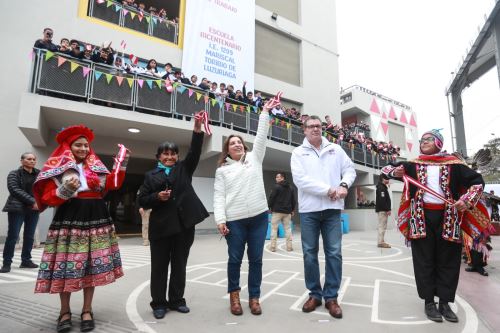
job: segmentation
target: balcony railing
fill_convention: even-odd
[[[30,92],[90,103],[95,103],[127,110],[177,118],[190,117],[202,109],[208,112],[210,122],[215,126],[220,126],[252,134],[256,134],[258,122],[258,111],[256,107],[233,100],[216,97],[198,87],[178,84],[171,85],[167,81],[148,76],[124,73],[113,67],[95,63],[83,61],[59,54],[37,49],[34,53],[30,86]],[[268,136],[271,140],[287,145],[297,146],[303,143],[304,136],[301,125],[295,121],[283,118],[273,117]],[[343,142],[339,142],[341,146],[354,162],[373,168],[380,168],[387,165],[389,158]]]
[[[146,12],[142,12],[136,8],[128,6],[118,2],[107,0],[89,0],[88,16],[96,18],[130,29],[177,44],[178,44],[178,24],[159,17]]]

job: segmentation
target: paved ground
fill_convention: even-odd
[[[411,254],[396,231],[390,231],[387,238],[395,247],[382,250],[375,247],[375,232],[351,232],[343,237],[343,280],[339,299],[344,311],[344,318],[340,320],[330,317],[323,306],[311,314],[301,313],[301,307],[308,295],[304,286],[302,257],[300,249],[300,235],[295,233],[294,252],[285,252],[283,242],[275,254],[266,250],[264,257],[263,280],[261,302],[263,309],[263,316],[252,316],[247,306],[246,273],[242,274],[244,315],[237,317],[229,314],[226,290],[226,243],[216,235],[200,235],[196,237],[189,261],[186,299],[192,311],[188,314],[169,312],[163,320],[155,320],[149,307],[149,248],[142,246],[139,238],[120,239],[120,243],[125,270],[125,277],[110,285],[96,289],[94,309],[98,332],[232,332],[236,329],[240,332],[270,331],[301,332],[311,331],[320,332],[359,332],[369,330],[373,332],[446,332],[500,332],[500,321],[497,314],[497,307],[500,300],[500,258],[500,238],[493,238],[495,251],[488,267],[489,277],[483,277],[476,273],[461,272],[459,294],[453,306],[461,320],[458,324],[446,323],[439,324],[427,321],[423,313],[423,303],[417,296],[414,283]],[[58,308],[58,296],[33,294],[36,271],[16,268],[10,273],[0,275],[0,312],[2,332],[37,332],[54,331]],[[81,292],[73,295],[72,303],[74,326],[72,331],[77,332],[82,301]],[[42,249],[34,249],[33,254],[35,261],[39,261]],[[19,264],[20,251],[16,251],[14,267]],[[246,262],[242,268],[246,272]]]

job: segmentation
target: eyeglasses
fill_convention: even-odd
[[[306,128],[309,129],[321,129],[322,127],[322,125],[307,125]]]
[[[51,32],[46,32],[45,34],[49,37],[53,36],[53,33]]]
[[[435,140],[435,138],[431,136],[432,137],[423,138],[419,141],[420,143],[429,142],[434,142]]]

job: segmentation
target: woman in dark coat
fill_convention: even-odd
[[[184,160],[180,161],[178,147],[175,143],[165,142],[158,147],[156,157],[158,161],[157,168],[146,173],[139,197],[139,204],[145,209],[152,208],[149,222],[149,234],[151,257],[151,283],[150,288],[152,300],[150,304],[155,318],[160,319],[164,317],[168,308],[183,313],[190,312],[183,297],[186,279],[186,267],[190,248],[194,240],[195,225],[203,221],[209,214],[196,194],[192,186],[192,176],[198,164],[201,153],[204,135],[201,129],[201,120],[195,118],[191,144],[190,148]],[[167,291],[168,269],[170,263],[171,271],[167,299]]]

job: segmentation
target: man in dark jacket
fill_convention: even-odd
[[[183,296],[186,282],[186,267],[190,249],[194,241],[195,225],[203,221],[209,214],[196,194],[192,185],[192,176],[198,164],[201,153],[204,135],[201,129],[201,119],[195,119],[190,149],[184,160],[179,161],[179,149],[175,143],[165,142],[158,147],[156,157],[158,161],[157,168],[146,173],[144,182],[141,188],[138,201],[141,207],[145,209],[152,209],[149,218],[149,236],[151,256],[151,281],[150,288],[152,300],[150,304],[155,318],[160,319],[164,317],[168,308],[185,314],[190,311]],[[168,269],[170,263],[171,270],[167,299],[167,291]]]
[[[40,170],[35,169],[36,157],[33,153],[24,153],[21,157],[21,167],[10,172],[7,178],[7,186],[10,194],[4,207],[3,211],[8,213],[8,228],[7,237],[3,251],[3,264],[0,273],[6,273],[10,272],[16,243],[18,239],[21,228],[24,222],[23,248],[22,248],[20,268],[38,268],[38,265],[32,262],[31,257],[31,252],[34,241],[34,237],[39,216],[38,208],[33,195],[32,186]]]
[[[284,172],[280,172],[276,174],[276,183],[275,187],[271,193],[269,199],[268,204],[272,213],[272,220],[271,239],[270,250],[275,253],[276,249],[277,232],[279,223],[282,222],[285,230],[286,238],[287,251],[293,251],[292,241],[291,218],[295,209],[296,202],[293,188],[290,185],[286,180],[286,176]]]
[[[376,205],[375,210],[378,214],[378,244],[377,242],[379,248],[390,248],[391,246],[384,241],[385,232],[387,228],[387,222],[388,218],[391,214],[392,207],[388,189],[389,180],[387,176],[381,173],[376,189]]]

